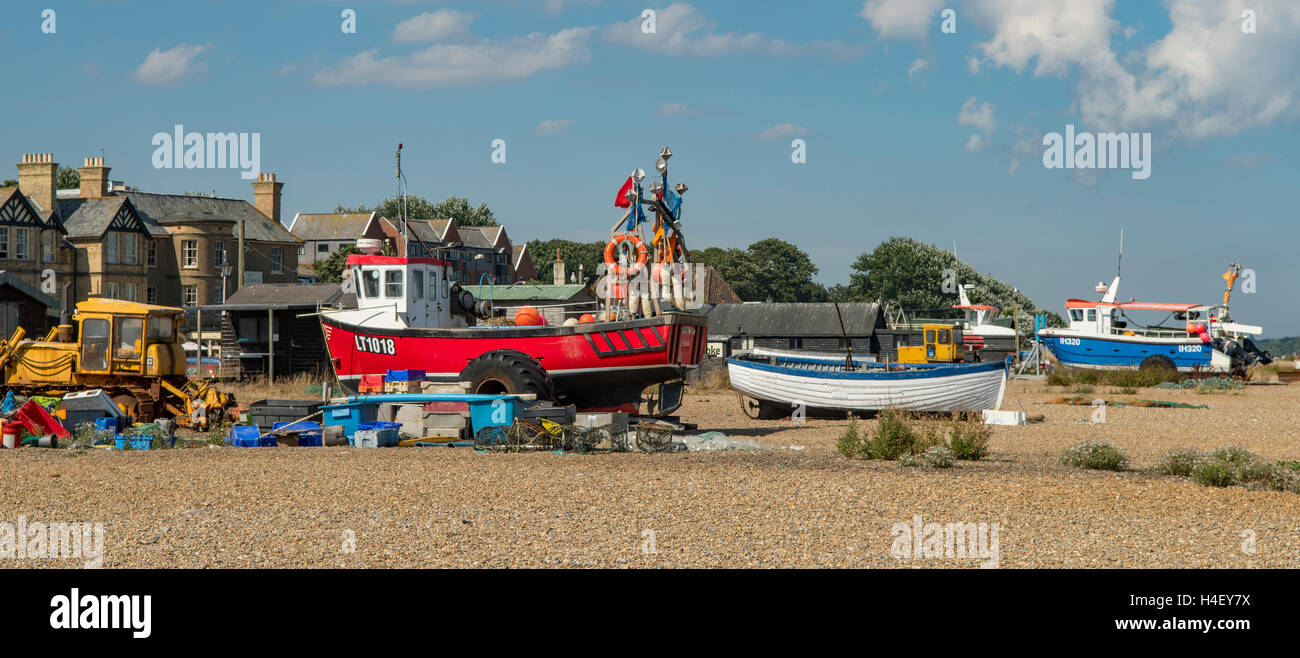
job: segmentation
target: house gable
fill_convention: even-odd
[[[5,188],[0,191],[0,212],[0,224],[41,229],[52,228],[42,220],[40,215],[26,198],[15,188]],[[52,215],[54,227],[62,231],[62,227]]]

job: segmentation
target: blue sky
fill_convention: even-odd
[[[1254,34],[1241,32],[1240,4],[1218,0],[1131,1],[929,0],[650,3],[613,0],[433,2],[8,2],[0,39],[9,90],[0,158],[45,151],[73,167],[102,148],[113,178],[155,192],[201,191],[251,199],[251,188],[235,169],[155,169],[151,137],[182,123],[189,132],[261,132],[261,167],[284,181],[284,213],[328,211],[337,203],[373,203],[393,193],[392,152],[399,141],[411,192],[438,199],[453,193],[490,204],[515,241],[553,237],[597,241],[618,217],[611,199],[632,167],[650,168],[664,143],[673,147],[672,177],[688,183],[684,218],[690,246],[741,246],[770,235],[790,240],[812,254],[827,284],[845,281],[854,258],[894,234],[956,248],[964,262],[1015,285],[1051,310],[1113,276],[1119,228],[1125,228],[1124,298],[1200,302],[1219,298],[1226,263],[1233,260],[1256,271],[1257,294],[1234,296],[1234,319],[1264,325],[1266,337],[1300,334],[1294,285],[1300,278],[1295,210],[1300,84],[1300,6],[1259,0]],[[1063,132],[1067,122],[1087,131],[1151,132],[1154,145],[1150,179],[1133,180],[1127,170],[1048,170],[1042,163],[1044,132]],[[491,163],[491,141],[506,139],[506,165]],[[957,33],[942,34],[940,11],[955,9]],[[791,139],[807,143],[807,163],[791,163]],[[657,11],[654,35],[639,30],[646,7]],[[341,32],[344,8],[356,10],[356,34]],[[43,34],[41,12],[55,10],[55,34]]]

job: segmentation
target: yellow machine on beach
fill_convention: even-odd
[[[922,328],[923,332],[923,344],[915,346],[899,346],[897,350],[899,363],[935,363],[958,362],[965,360],[962,332],[959,326],[942,324],[923,324]]]
[[[8,340],[0,341],[0,388],[27,395],[54,396],[85,389],[103,389],[132,420],[148,422],[159,416],[174,416],[179,425],[198,429],[206,427],[210,418],[215,424],[234,404],[234,397],[219,392],[207,382],[186,377],[186,356],[180,343],[184,314],[183,309],[101,298],[94,298],[77,304],[75,316],[66,320],[41,340],[24,340],[26,332],[20,326]]]

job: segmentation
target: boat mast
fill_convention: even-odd
[[[404,191],[404,180],[401,169],[401,152],[403,144],[399,143],[396,153],[397,198],[399,205],[399,219],[402,225],[403,244],[409,253],[409,247],[406,246],[409,240],[409,232],[407,226],[406,207],[406,203]]]
[[[850,371],[855,370],[856,366],[853,360],[852,353],[851,341],[847,335],[843,321],[838,301],[834,303],[842,334],[845,341],[846,355],[845,370]]]

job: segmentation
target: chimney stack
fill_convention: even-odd
[[[108,195],[108,175],[111,168],[104,165],[104,157],[87,157],[84,161],[84,166],[78,169],[80,176],[80,197],[84,199],[104,197]]]
[[[565,264],[561,256],[559,248],[557,248],[556,258],[554,263],[553,276],[553,283],[556,285],[565,285],[566,283]]]
[[[272,173],[259,173],[258,180],[252,183],[254,190],[254,207],[275,222],[280,223],[281,191],[284,184],[276,181],[276,175]]]
[[[32,199],[40,206],[41,210],[46,212],[54,210],[56,206],[56,177],[58,165],[53,159],[53,153],[30,153],[22,155],[22,160],[17,166],[19,185],[22,193]]]

